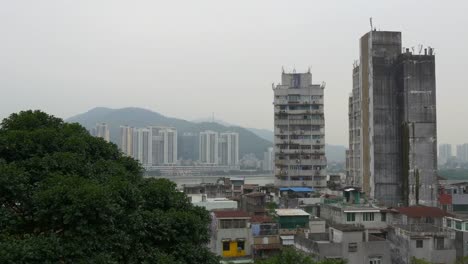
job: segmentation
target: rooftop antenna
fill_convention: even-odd
[[[415,46],[411,47],[412,53],[414,53],[415,48],[413,47]]]
[[[285,73],[284,66],[282,66],[282,73]]]
[[[420,56],[423,48],[423,45],[421,44],[419,44],[418,47],[419,50],[418,53]]]
[[[370,22],[371,31],[373,31],[373,24],[372,17],[369,18]]]
[[[311,67],[309,65],[308,69],[308,73],[311,73]]]

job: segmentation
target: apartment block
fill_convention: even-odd
[[[107,123],[98,123],[94,129],[93,130],[93,136],[99,137],[104,139],[105,141],[110,142],[110,134],[109,127]]]
[[[275,172],[276,180],[275,184],[280,187],[304,186],[317,187],[326,187],[326,167],[327,163],[325,155],[325,131],[324,108],[324,85],[312,84],[312,75],[310,72],[304,73],[287,73],[283,72],[281,83],[273,87],[274,95],[274,130]]]
[[[134,128],[129,126],[120,126],[120,148],[123,153],[128,156],[133,156],[133,134]]]
[[[440,164],[443,165],[447,163],[452,156],[452,145],[450,144],[442,144],[440,145],[439,146],[439,154]]]
[[[231,166],[239,166],[239,134],[234,132],[225,132],[219,134],[219,163],[220,165]]]
[[[218,165],[219,163],[219,153],[218,155],[219,147],[219,133],[212,131],[204,131],[200,132],[199,139],[199,160],[201,164]]]

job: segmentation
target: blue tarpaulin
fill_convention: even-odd
[[[279,189],[281,190],[279,191],[284,191],[301,192],[314,192],[314,188],[306,187],[284,187]]]

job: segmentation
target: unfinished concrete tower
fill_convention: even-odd
[[[415,204],[419,203],[432,205],[435,199],[436,143],[435,71],[433,54],[413,55],[408,52],[402,53],[401,32],[375,31],[363,35],[360,40],[360,63],[356,63],[353,70],[353,91],[349,100],[349,127],[350,131],[348,157],[348,181],[360,187],[371,199],[380,204],[391,206],[402,204]]]
[[[436,206],[437,184],[437,131],[436,108],[435,65],[435,57],[431,48],[424,50],[424,54],[416,55],[411,53],[408,49],[400,56],[396,72],[399,91],[399,99],[401,119],[402,151],[403,197],[406,204],[420,204],[432,206]]]

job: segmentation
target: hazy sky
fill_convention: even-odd
[[[55,115],[66,118],[98,106],[117,108],[131,106],[147,108],[165,115],[191,120],[210,116],[213,111],[215,118],[248,127],[273,129],[272,84],[280,81],[282,67],[304,71],[311,66],[314,83],[325,82],[326,141],[332,144],[347,144],[347,99],[351,89],[351,74],[353,61],[358,58],[358,39],[370,29],[369,17],[373,17],[376,29],[402,31],[404,47],[410,47],[422,44],[435,48],[436,59],[439,143],[468,143],[468,1],[355,1],[310,1],[238,0],[234,1],[212,0],[163,1],[71,0],[34,0],[28,1],[0,0],[0,119],[18,110],[41,109]]]

